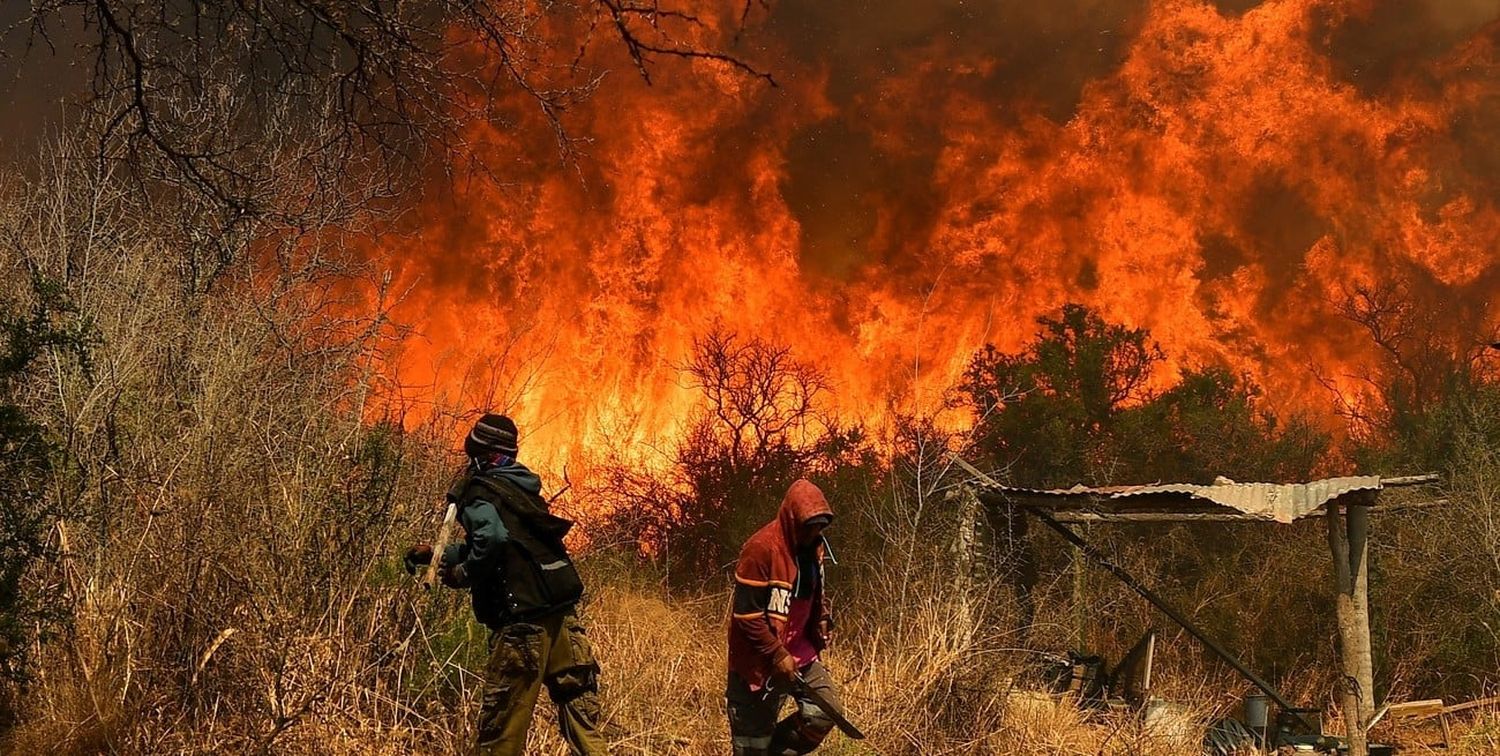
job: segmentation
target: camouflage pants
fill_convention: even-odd
[[[533,710],[543,684],[557,708],[561,734],[576,755],[593,756],[607,753],[607,747],[599,731],[600,708],[597,683],[599,669],[583,627],[572,610],[530,623],[513,623],[493,632],[490,639],[491,654],[487,663],[478,728],[478,740],[473,753],[477,756],[519,756],[524,752]]]
[[[747,682],[731,670],[726,687],[733,756],[785,756],[809,753],[818,747],[835,725],[817,705],[808,700],[796,698],[796,710],[778,723],[777,716],[787,695],[766,691],[751,691]],[[816,688],[836,706],[840,700],[830,676],[821,663],[815,661],[800,671],[810,687]]]

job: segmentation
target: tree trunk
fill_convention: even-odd
[[[1361,723],[1367,728],[1375,715],[1376,699],[1373,678],[1373,656],[1369,598],[1368,537],[1370,518],[1370,508],[1364,505],[1352,505],[1347,508],[1346,516],[1353,583],[1353,604],[1354,608],[1356,652],[1356,676],[1359,686],[1359,710]]]
[[[1342,680],[1338,690],[1349,746],[1349,756],[1368,756],[1365,728],[1370,716],[1365,714],[1369,690],[1363,682],[1371,668],[1369,654],[1368,614],[1361,623],[1356,595],[1366,594],[1361,589],[1367,584],[1367,571],[1364,564],[1366,552],[1365,537],[1366,529],[1362,524],[1356,529],[1354,520],[1347,523],[1339,503],[1333,500],[1326,505],[1329,547],[1333,559],[1334,595],[1338,629],[1338,647],[1341,664]],[[1352,560],[1352,554],[1359,554],[1359,563]],[[1367,523],[1367,512],[1363,518],[1355,517]],[[1365,574],[1362,582],[1357,574]]]

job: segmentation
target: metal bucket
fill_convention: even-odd
[[[1253,693],[1246,696],[1243,702],[1243,720],[1248,729],[1253,733],[1257,743],[1263,745],[1267,743],[1270,732],[1270,699],[1267,695],[1260,693]]]

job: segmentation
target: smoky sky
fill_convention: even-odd
[[[77,102],[86,90],[91,72],[90,61],[79,49],[83,31],[76,25],[55,25],[48,30],[50,41],[34,34],[26,21],[30,14],[29,4],[22,2],[0,2],[0,160],[10,162],[23,161],[37,150],[37,140],[45,137],[49,128],[55,128],[66,122],[68,105]]]
[[[970,2],[955,0],[864,2],[857,0],[796,0],[775,5],[764,31],[784,42],[803,70],[827,69],[830,75],[829,94],[837,106],[846,106],[880,86],[887,79],[933,61],[961,64],[982,58],[994,66],[981,75],[956,76],[950,85],[975,89],[1000,102],[1037,101],[1052,116],[1064,121],[1070,114],[1086,81],[1114,70],[1146,11],[1146,0],[1085,0]]]
[[[785,82],[827,71],[829,97],[850,120],[861,116],[859,103],[878,96],[882,83],[920,67],[931,66],[934,85],[970,91],[1016,112],[1037,110],[1060,122],[1072,116],[1087,83],[1117,70],[1148,9],[1147,0],[990,0],[788,0],[773,4],[765,19],[738,40],[738,47],[753,55],[770,47],[788,55],[769,60],[770,71]],[[1333,13],[1334,3],[1323,7],[1326,16],[1313,44],[1327,55],[1337,74],[1372,97],[1387,91],[1399,77],[1420,75],[1424,66],[1479,34],[1499,35],[1500,0],[1383,0],[1369,4],[1368,13]],[[61,17],[49,26],[50,42],[34,36],[25,22],[31,11],[25,2],[0,3],[0,100],[7,116],[0,120],[0,141],[13,148],[37,136],[45,124],[58,122],[63,103],[81,96],[91,72],[85,33],[74,18]],[[861,152],[859,141],[827,148],[848,131],[823,123],[801,137],[803,153],[830,152],[829,169],[836,176]],[[1208,4],[1227,17],[1239,16],[1261,5],[1262,0],[1209,0]],[[984,71],[962,70],[965,63],[982,59],[989,64]],[[808,166],[806,180],[816,184],[830,179]],[[860,180],[865,167],[849,167],[856,187],[869,182]]]

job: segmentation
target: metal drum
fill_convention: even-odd
[[[1270,734],[1270,698],[1262,693],[1253,693],[1246,696],[1243,702],[1243,722],[1253,734],[1258,744],[1264,746],[1268,741]]]

